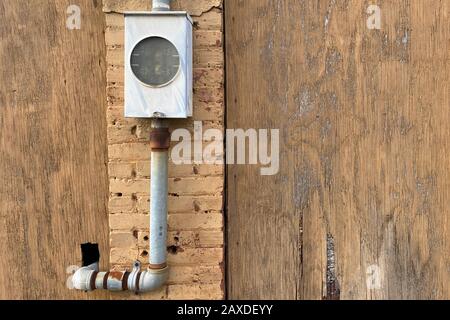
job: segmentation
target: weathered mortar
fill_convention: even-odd
[[[150,10],[152,3],[148,0],[103,0],[103,9],[106,15],[105,37],[107,49],[107,91],[108,107],[107,111],[110,194],[109,206],[110,222],[111,265],[126,269],[136,258],[147,263],[148,255],[148,227],[150,176],[149,120],[123,118],[124,26],[123,11]],[[222,165],[186,165],[178,166],[169,164],[169,218],[168,259],[171,270],[168,285],[160,291],[140,297],[144,299],[220,299],[224,297],[223,282],[223,214],[222,207],[223,199],[224,169]],[[192,131],[194,121],[203,121],[203,126],[223,129],[224,101],[224,65],[221,0],[173,0],[173,10],[187,10],[194,18],[194,115],[192,119],[172,122],[171,128],[186,128]]]

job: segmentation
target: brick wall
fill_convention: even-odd
[[[150,170],[150,151],[149,144],[150,120],[125,119],[123,115],[124,28],[123,11],[150,10],[151,4],[149,0],[103,0],[106,23],[105,35],[107,48],[107,92],[108,106],[107,111],[110,191],[109,210],[111,254],[110,259],[112,267],[122,269],[130,266],[134,260],[148,261],[148,241]],[[169,168],[169,215],[168,260],[170,268],[170,276],[168,285],[160,291],[135,298],[146,299],[223,299],[223,216],[222,212],[223,200],[224,168],[219,165],[187,165],[177,166],[170,163]],[[224,101],[223,81],[224,77],[222,18],[222,0],[173,0],[173,10],[187,10],[194,18],[194,119],[172,121],[171,128],[185,128],[193,130],[193,121],[202,120],[204,127],[223,129]]]

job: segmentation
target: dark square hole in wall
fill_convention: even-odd
[[[85,244],[81,244],[82,258],[83,267],[88,266],[94,263],[99,262],[100,258],[100,254],[98,244],[86,243]]]

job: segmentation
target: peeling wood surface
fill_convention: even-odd
[[[261,177],[256,166],[228,166],[228,294],[230,298],[346,299],[450,299],[449,272],[450,233],[448,200],[450,196],[450,115],[449,111],[450,35],[450,2],[435,0],[368,1],[352,0],[307,1],[281,0],[226,0],[225,6],[227,65],[227,128],[279,128],[281,137],[281,171],[274,177]],[[368,30],[366,8],[376,2],[382,9],[382,30]]]
[[[98,242],[102,255],[101,266],[108,267],[108,224],[106,206],[108,193],[105,104],[106,99],[104,23],[101,1],[83,0],[76,1],[82,12],[81,30],[70,30],[66,29],[67,7],[73,2],[68,0],[48,1],[44,0],[22,1],[0,0],[0,182],[0,271],[0,299],[90,299],[107,298],[109,294],[100,291],[88,294],[69,290],[66,286],[67,268],[73,265],[81,266],[81,255],[80,244],[84,242]]]

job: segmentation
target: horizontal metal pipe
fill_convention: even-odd
[[[92,291],[98,289],[102,289],[112,291],[129,291],[137,293],[147,293],[159,289],[167,282],[169,270],[167,267],[159,270],[149,269],[145,271],[141,271],[141,267],[140,262],[136,262],[131,272],[123,271],[98,272],[93,265],[78,269],[73,276],[72,281],[75,289],[86,291]]]

